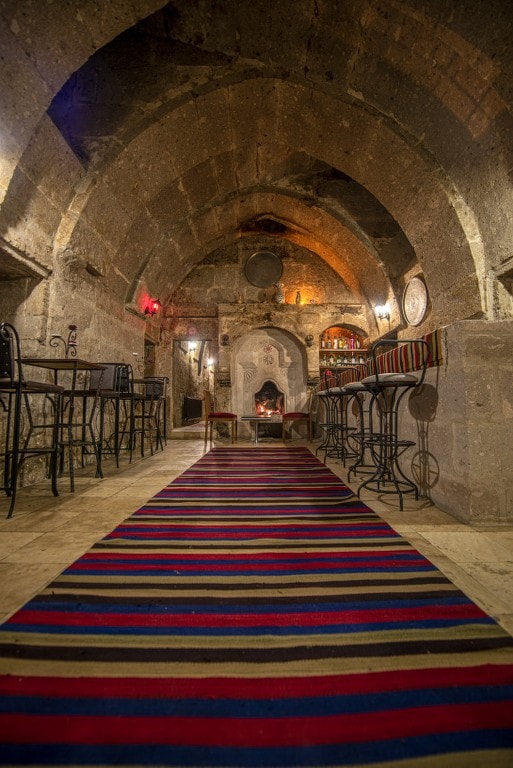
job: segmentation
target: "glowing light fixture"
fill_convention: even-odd
[[[390,308],[388,302],[383,305],[375,305],[374,310],[375,314],[378,320],[390,319]]]
[[[153,316],[158,313],[161,307],[161,301],[157,298],[151,298],[148,302],[144,311],[145,315]]]
[[[196,350],[197,348],[197,342],[195,341],[188,341],[188,351],[191,352]]]

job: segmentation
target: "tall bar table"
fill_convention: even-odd
[[[71,374],[71,383],[65,389],[62,399],[62,406],[59,418],[59,437],[62,453],[67,448],[70,480],[70,491],[74,492],[75,488],[74,477],[74,448],[79,446],[83,449],[88,445],[92,445],[96,460],[96,477],[103,477],[101,462],[101,448],[94,432],[93,421],[97,406],[101,387],[101,375],[95,389],[77,389],[78,373],[96,370],[101,371],[106,370],[104,365],[74,357],[64,358],[22,358],[23,365],[35,366],[53,371],[55,384],[59,384],[59,375],[67,372]],[[76,402],[79,397],[83,402],[81,421],[75,421]],[[92,399],[92,404],[87,412],[88,399]],[[75,437],[76,429],[80,429],[80,437]]]

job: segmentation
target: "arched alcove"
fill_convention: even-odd
[[[299,410],[307,405],[307,360],[304,346],[299,339],[289,332],[275,327],[260,327],[250,331],[239,339],[234,349],[232,364],[232,396],[233,410],[241,416],[253,414],[255,409],[254,396],[268,380],[273,381],[279,391],[284,393],[284,407],[288,410]]]

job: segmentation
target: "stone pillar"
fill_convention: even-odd
[[[513,526],[513,320],[498,322],[470,320],[458,322],[444,329],[444,364],[439,368],[430,368],[423,393],[413,393],[409,403],[409,417],[416,417],[418,444],[419,424],[424,426],[424,457],[430,468],[429,495],[435,504],[463,522],[480,527]],[[411,422],[405,429],[414,432]]]

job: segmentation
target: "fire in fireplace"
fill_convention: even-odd
[[[263,384],[259,391],[254,395],[255,409],[255,414],[262,416],[270,416],[283,413],[284,409],[284,393],[280,392],[275,383],[269,380]]]

